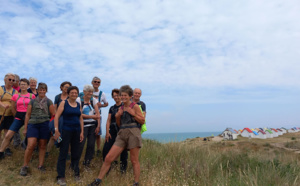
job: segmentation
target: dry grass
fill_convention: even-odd
[[[283,144],[294,141],[298,143],[300,138],[300,134],[286,134],[277,138],[264,140],[243,138],[239,137],[236,141],[222,141],[218,142],[212,141],[205,142],[200,138],[191,139],[180,143],[174,143],[162,144],[158,142],[150,140],[143,140],[143,147],[140,154],[141,172],[141,185],[246,185],[300,185],[300,181],[297,177],[300,175],[299,160],[300,159],[294,151],[287,150],[278,144]],[[30,174],[24,178],[18,174],[23,162],[24,151],[20,149],[13,149],[13,156],[0,161],[0,185],[56,185],[56,165],[58,153],[58,149],[53,149],[45,164],[47,170],[45,174],[40,173],[37,169],[38,161],[38,157],[35,153],[30,164]],[[97,157],[92,162],[91,171],[86,171],[80,164],[81,176],[82,180],[79,182],[74,182],[72,171],[66,170],[66,177],[68,185],[86,185],[96,178],[99,172],[102,162],[101,158]],[[105,179],[103,185],[132,185],[133,177],[131,162],[129,164],[127,175],[121,175],[118,168],[113,169]],[[67,168],[70,162],[71,161],[67,161]],[[294,136],[295,140],[290,139]]]

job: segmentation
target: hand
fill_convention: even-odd
[[[27,128],[24,128],[23,131],[23,135],[26,136],[27,132]]]
[[[80,135],[80,142],[82,142],[84,138],[83,132],[81,132]]]
[[[110,133],[106,133],[105,140],[106,142],[110,141],[108,140],[112,138],[111,137]]]
[[[118,111],[115,115],[115,117],[120,117],[123,113],[123,109],[120,107]]]
[[[57,130],[55,131],[54,140],[57,141],[60,136],[60,132]]]
[[[95,134],[97,135],[99,133],[100,129],[100,127],[97,127],[95,130]]]
[[[3,104],[3,106],[6,110],[7,109],[11,106],[7,104]]]
[[[102,105],[101,102],[98,102],[97,104],[99,108],[103,106]]]
[[[127,108],[126,109],[126,110],[130,115],[135,116],[135,110],[133,108],[129,107]]]
[[[96,120],[100,119],[100,116],[98,115],[93,115],[93,118],[92,119]]]

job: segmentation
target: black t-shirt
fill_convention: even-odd
[[[146,104],[142,101],[137,102],[138,105],[141,105],[142,111],[145,112],[146,112]]]
[[[112,106],[111,106],[109,110],[109,114],[111,114],[111,119],[110,128],[109,130],[111,131],[109,131],[111,135],[116,135],[118,132],[119,128],[116,123],[115,113],[116,114],[118,112],[119,108],[121,105],[117,106],[116,104]]]

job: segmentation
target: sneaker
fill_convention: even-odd
[[[87,186],[97,186],[101,185],[102,180],[98,178],[96,179],[94,180],[96,181],[94,181],[90,184]]]
[[[67,185],[65,179],[66,178],[58,178],[57,180],[57,184],[61,186],[66,186]]]
[[[5,155],[10,156],[12,155],[12,153],[10,149],[11,148],[7,148],[5,151]]]
[[[28,172],[28,166],[23,166],[20,171],[20,175],[22,176],[26,176]]]
[[[3,160],[5,156],[4,152],[0,152],[0,161],[2,158]]]
[[[139,186],[139,182],[135,182],[134,181],[133,186]]]
[[[45,171],[46,173],[46,170],[44,166],[39,166],[38,169],[39,171],[44,173]]]

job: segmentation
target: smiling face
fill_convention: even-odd
[[[27,91],[27,90],[29,86],[27,83],[28,82],[21,81],[20,83],[20,87],[21,91]]]
[[[93,90],[84,90],[83,93],[84,91],[84,96],[86,96],[86,98],[90,99],[93,95]]]
[[[61,88],[61,89],[63,93],[67,93],[67,91],[70,86],[70,84],[66,84],[62,87]]]
[[[129,94],[125,92],[121,92],[121,99],[124,104],[129,103],[130,102],[130,98]]]
[[[36,91],[38,92],[38,96],[41,98],[45,97],[46,95],[47,90],[44,88],[40,88]]]
[[[101,83],[100,79],[94,79],[92,82],[93,87],[95,88],[99,88],[99,87]]]
[[[78,91],[76,89],[72,89],[71,91],[70,89],[69,95],[69,99],[72,100],[76,100],[76,99],[78,96]]]
[[[113,94],[113,98],[114,100],[117,104],[121,102],[121,98],[119,94],[115,92]]]
[[[36,89],[37,81],[33,80],[30,80],[30,89]]]
[[[11,75],[10,75],[6,77],[5,80],[5,85],[9,86],[9,87],[13,86],[13,84],[15,81],[15,77]]]
[[[133,95],[133,99],[137,101],[139,101],[141,96],[141,90],[136,88],[137,89],[134,89]]]

